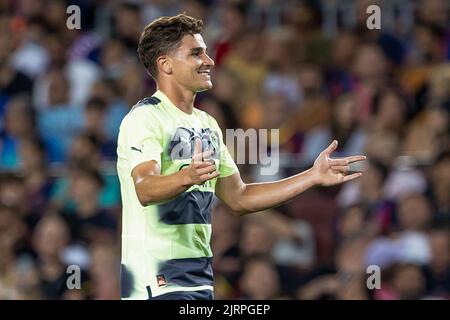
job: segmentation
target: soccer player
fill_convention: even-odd
[[[361,173],[348,174],[350,162],[364,160],[365,156],[355,156],[339,159],[329,158],[338,145],[336,140],[320,154],[310,169],[285,179],[269,183],[246,184],[241,180],[239,172],[224,143],[219,126],[213,117],[193,107],[196,93],[212,88],[210,72],[215,62],[207,55],[207,48],[201,35],[203,21],[181,14],[176,16],[159,18],[146,26],[140,38],[138,50],[139,56],[147,71],[156,80],[157,90],[153,95],[138,102],[122,121],[118,141],[118,171],[123,205],[121,291],[123,299],[213,299],[213,289],[212,254],[210,245],[211,229],[211,211],[214,194],[239,214],[259,211],[282,204],[309,188],[320,185],[327,186],[338,184],[359,177]]]

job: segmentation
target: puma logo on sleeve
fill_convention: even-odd
[[[142,153],[142,146],[141,149],[139,149],[135,147],[134,148],[132,145],[131,150],[138,151],[141,153]]]

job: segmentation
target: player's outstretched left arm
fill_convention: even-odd
[[[239,173],[223,178],[218,179],[216,187],[216,192],[217,196],[235,211],[241,214],[249,213],[263,210],[280,205],[298,195],[309,188],[316,186],[331,186],[355,179],[363,174],[360,172],[349,174],[349,165],[354,162],[365,160],[365,156],[359,155],[342,158],[331,158],[332,152],[336,150],[338,143],[335,139],[325,150],[321,152],[310,169],[296,175],[274,182],[245,184],[242,180]]]

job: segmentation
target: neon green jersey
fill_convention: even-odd
[[[122,258],[121,283],[123,299],[148,299],[165,293],[177,291],[194,291],[208,289],[212,290],[213,282],[211,262],[212,254],[210,246],[211,230],[211,210],[217,178],[208,181],[201,185],[196,185],[172,200],[150,206],[142,206],[138,200],[131,174],[132,168],[143,162],[154,160],[160,164],[162,175],[169,175],[190,164],[196,139],[201,139],[203,151],[211,149],[215,151],[212,156],[220,173],[219,179],[237,173],[237,168],[224,143],[220,129],[215,119],[206,113],[195,108],[191,114],[187,114],[175,106],[161,91],[157,91],[152,97],[144,99],[137,103],[123,120],[120,127],[117,152],[118,156],[117,168],[120,181],[123,208],[122,217]]]

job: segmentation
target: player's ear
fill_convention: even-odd
[[[172,65],[170,61],[169,57],[164,55],[165,56],[162,56],[158,57],[156,62],[159,70],[166,74],[172,74]]]

